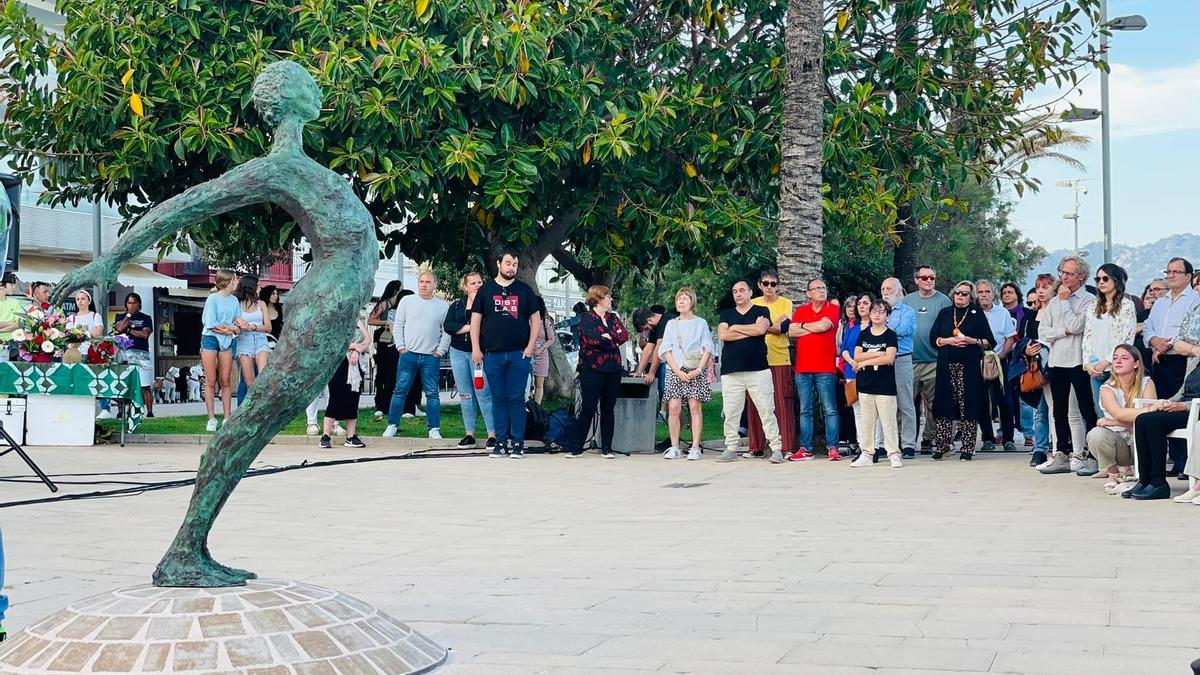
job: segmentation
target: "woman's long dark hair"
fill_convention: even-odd
[[[1114,284],[1113,300],[1110,307],[1108,298],[1097,287],[1097,297],[1095,303],[1095,317],[1100,318],[1106,313],[1114,317],[1118,316],[1124,299],[1127,279],[1127,273],[1122,267],[1113,263],[1103,263],[1097,270],[1097,275],[1104,273],[1108,275]]]
[[[272,303],[271,297],[276,294],[278,290],[275,285],[266,285],[261,288],[259,292],[259,298],[265,305],[274,307],[278,315],[276,321],[282,323],[284,315],[282,303]]]
[[[387,283],[383,292],[380,298],[380,305],[386,305],[390,310],[398,301],[398,296],[401,290],[402,284],[401,280],[392,280]]]
[[[258,285],[259,281],[258,276],[247,274],[241,276],[238,282],[234,295],[242,304],[251,303],[257,303],[259,296]]]

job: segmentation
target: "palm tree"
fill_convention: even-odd
[[[808,280],[821,274],[823,258],[823,230],[821,161],[824,132],[823,14],[821,0],[789,0],[785,40],[788,76],[784,94],[781,173],[779,238],[777,263],[782,281],[790,294],[799,300]]]
[[[1024,123],[1024,130],[1020,139],[1008,146],[999,157],[993,175],[1000,181],[1018,181],[1023,178],[1021,169],[1025,164],[1037,160],[1047,159],[1064,164],[1078,171],[1085,171],[1084,163],[1062,151],[1066,149],[1084,150],[1090,146],[1092,139],[1054,122],[1060,119],[1056,113],[1046,113],[1031,118]]]

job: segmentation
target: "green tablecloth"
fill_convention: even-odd
[[[137,367],[126,365],[105,366],[85,364],[65,364],[61,363],[41,364],[8,361],[0,363],[0,394],[19,395],[44,394],[89,396],[103,398],[124,399],[133,402],[128,411],[129,431],[136,430],[141,423],[146,410],[139,373]]]

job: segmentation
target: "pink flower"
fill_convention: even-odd
[[[51,354],[55,351],[56,347],[52,342],[48,341],[43,342],[41,349],[43,353]]]

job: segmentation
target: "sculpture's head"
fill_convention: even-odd
[[[253,89],[253,100],[255,107],[268,126],[274,128],[284,121],[290,119],[305,122],[316,120],[319,116],[322,97],[321,91],[312,77],[303,66],[295,62],[286,60],[273,63],[264,68],[255,81]]]

